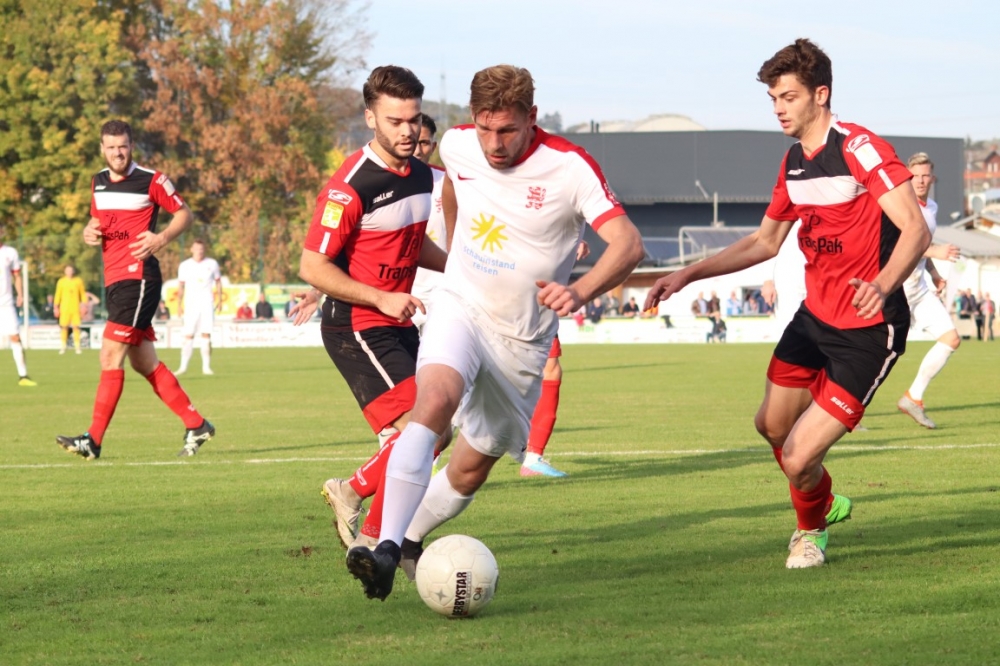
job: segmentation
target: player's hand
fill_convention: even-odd
[[[761,295],[766,303],[773,308],[777,298],[777,294],[773,280],[766,280],[762,285],[760,291],[761,291]]]
[[[138,234],[136,242],[130,244],[129,247],[132,251],[131,256],[141,261],[151,258],[157,252],[166,244],[165,240],[161,234],[157,234],[147,230]]]
[[[290,296],[297,301],[289,310],[289,315],[293,320],[293,326],[299,326],[309,321],[314,315],[319,306],[319,297],[318,292],[314,290],[309,290],[311,291],[294,293]]]
[[[946,290],[947,284],[947,280],[941,277],[932,278],[933,283],[935,287],[935,293],[939,296],[944,296]]]
[[[658,306],[659,302],[666,300],[672,295],[686,286],[686,282],[681,274],[680,270],[657,280],[654,284],[652,288],[648,293],[643,306],[643,311],[648,311]]]
[[[885,297],[881,287],[873,282],[866,282],[857,278],[853,278],[848,283],[857,290],[851,304],[857,309],[857,316],[867,319],[872,319],[883,309]]]
[[[581,299],[571,287],[553,282],[539,281],[535,282],[539,289],[537,300],[538,304],[554,311],[560,317],[568,316],[580,308],[582,304]]]
[[[54,306],[53,310],[53,314],[57,319],[60,315],[60,306]]]
[[[930,258],[951,261],[957,261],[960,257],[960,248],[951,244],[932,244],[924,255]]]
[[[577,247],[576,256],[576,261],[580,261],[590,255],[590,251],[589,244],[585,241],[581,240]]]
[[[96,219],[92,219],[85,228],[83,233],[84,241],[87,245],[94,246],[98,246],[102,244],[103,235],[100,228],[100,222]]]
[[[422,302],[417,298],[408,293],[388,292],[383,292],[376,306],[382,313],[397,320],[402,323],[410,319],[418,310],[422,313],[426,314],[426,310]]]

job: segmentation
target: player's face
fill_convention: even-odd
[[[421,99],[399,99],[382,95],[373,104],[371,109],[366,109],[365,116],[369,128],[374,130],[376,143],[383,153],[382,157],[397,163],[393,166],[398,166],[414,154],[421,128]]]
[[[768,93],[772,100],[774,112],[778,118],[783,134],[800,139],[822,115],[824,106],[829,96],[829,89],[825,86],[819,86],[812,92],[793,74],[785,74],[780,77],[773,87],[769,88]]]
[[[67,278],[71,278],[74,276],[75,272],[74,268],[71,266],[66,266],[64,270],[64,274]]]
[[[428,127],[421,127],[419,137],[413,154],[418,159],[427,164],[437,145]]]
[[[115,174],[121,176],[125,176],[132,160],[132,146],[127,135],[116,136],[108,135],[103,135],[101,139],[102,154],[110,170]]]
[[[498,170],[507,169],[519,160],[527,150],[533,139],[538,107],[532,107],[528,114],[515,107],[493,111],[482,111],[474,118],[478,140],[482,150],[490,166]]]
[[[912,185],[917,196],[920,200],[926,202],[932,185],[936,181],[930,164],[918,164],[909,168],[913,176],[912,181]]]
[[[204,258],[205,254],[205,250],[204,246],[200,243],[194,243],[191,247],[191,253],[192,257],[195,261],[200,262]]]

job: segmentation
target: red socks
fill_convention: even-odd
[[[824,467],[823,475],[818,485],[812,490],[806,492],[800,491],[790,485],[792,503],[797,516],[799,530],[821,530],[826,528],[826,515],[828,502],[831,498],[832,479]]]
[[[146,377],[158,397],[176,414],[181,418],[186,428],[191,429],[198,428],[204,420],[191,403],[190,399],[180,386],[175,376],[161,361],[154,371]]]
[[[533,415],[527,445],[527,452],[542,455],[552,434],[556,420],[561,380],[543,380],[541,394]]]
[[[101,373],[93,410],[92,422],[88,431],[95,443],[100,445],[103,440],[107,428],[115,412],[117,404],[122,394],[124,382],[124,369],[117,370],[105,370]]]
[[[390,454],[400,433],[397,432],[387,439],[384,445],[363,465],[349,478],[348,482],[354,491],[363,499],[370,497],[375,494],[384,476]]]

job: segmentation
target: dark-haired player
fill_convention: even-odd
[[[108,121],[101,128],[101,150],[107,165],[92,181],[91,219],[84,231],[84,240],[89,245],[102,247],[108,316],[100,353],[101,373],[90,428],[80,436],[57,436],[57,443],[66,450],[90,461],[100,457],[105,433],[123,391],[125,359],[148,380],[157,395],[185,424],[184,445],[179,455],[191,456],[216,433],[214,427],[199,414],[171,371],[158,359],[153,342],[156,338],[151,323],[161,297],[162,277],[155,254],[190,226],[193,215],[165,174],[139,166],[132,160],[133,140],[131,127],[123,121]],[[171,221],[161,233],[155,231],[160,207],[173,214]]]
[[[757,429],[771,445],[775,456],[789,480],[791,496],[798,523],[789,545],[788,568],[820,567],[825,561],[828,524],[849,515],[850,505],[832,514],[832,481],[822,463],[829,448],[860,421],[866,406],[904,349],[910,315],[901,286],[931,241],[910,180],[911,175],[889,144],[864,127],[839,121],[831,114],[832,67],[829,57],[808,39],[801,39],[777,52],[761,68],[757,78],[766,85],[783,133],[799,140],[784,157],[772,198],[759,230],[716,255],[658,280],[645,301],[647,309],[694,281],[741,270],[773,257],[797,218],[803,221],[797,237],[805,257],[807,297],[778,342],[768,370],[764,400],[754,420]]]

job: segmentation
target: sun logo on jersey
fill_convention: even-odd
[[[487,216],[481,212],[479,219],[473,219],[473,227],[474,235],[472,240],[477,240],[483,237],[482,250],[492,252],[503,249],[502,242],[509,239],[502,232],[506,225],[498,225],[494,227],[495,221],[495,216]]]

